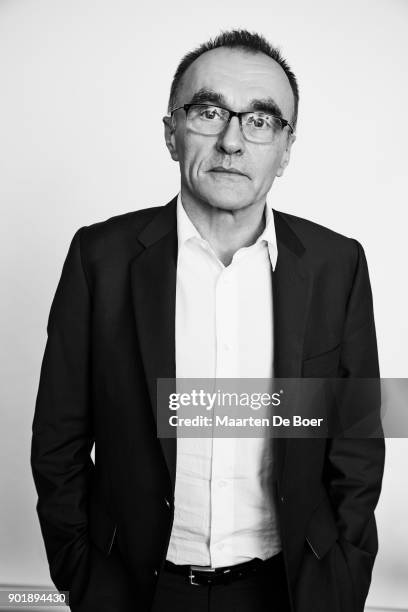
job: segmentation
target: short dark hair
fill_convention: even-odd
[[[171,87],[168,106],[169,114],[175,106],[179,87],[183,76],[186,71],[193,62],[206,52],[220,47],[239,48],[246,52],[253,53],[263,53],[277,62],[283,69],[289,81],[293,93],[294,101],[294,111],[292,119],[293,126],[295,127],[297,122],[299,99],[299,92],[297,80],[286,60],[282,56],[279,48],[273,46],[261,35],[257,33],[252,33],[243,29],[233,29],[235,30],[223,31],[214,38],[203,43],[193,50],[187,53],[181,60],[174,75]]]

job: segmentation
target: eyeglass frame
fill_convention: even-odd
[[[196,102],[192,103],[188,103],[175,108],[170,111],[170,118],[177,110],[184,109],[187,119],[188,112],[191,106],[205,106],[219,108],[228,112],[229,116],[225,126],[228,126],[230,122],[232,117],[237,117],[239,122],[241,133],[243,133],[242,126],[242,115],[250,113],[262,112],[263,111],[249,110],[245,111],[237,112],[225,107],[218,104],[208,103],[202,103]],[[276,119],[280,121],[282,125],[282,132],[288,125],[293,135],[295,132],[294,128],[290,122],[280,116],[267,113],[267,114]],[[222,129],[218,134],[222,133]]]

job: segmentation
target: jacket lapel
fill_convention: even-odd
[[[145,249],[132,260],[130,269],[132,298],[138,337],[146,379],[154,415],[157,424],[156,378],[175,378],[175,313],[177,258],[177,224],[176,211],[177,197],[163,207],[138,236]],[[277,265],[273,274],[274,346],[275,377],[285,378],[300,377],[301,373],[305,329],[311,294],[310,276],[302,258],[305,249],[297,236],[287,223],[280,212],[273,210],[278,247]],[[174,491],[176,468],[176,438],[159,438]],[[278,486],[282,489],[284,461],[291,443],[289,439],[277,438],[276,451]]]
[[[177,228],[176,207],[177,197],[173,200],[159,210],[157,214],[138,236],[138,240],[144,245],[145,249],[131,261],[130,272],[132,298],[139,344],[154,417],[157,425],[157,401],[156,378],[176,378],[175,359],[175,312],[177,256]],[[176,438],[159,438],[174,492],[176,466]]]
[[[311,275],[304,262],[304,246],[285,220],[282,214],[277,211],[273,210],[278,249],[277,263],[273,276],[274,338],[274,374],[276,378],[297,378],[302,376],[302,363],[306,325],[310,304],[312,289]],[[284,468],[289,450],[297,441],[289,438],[276,438],[275,453],[277,468],[278,489],[280,493],[284,488]]]

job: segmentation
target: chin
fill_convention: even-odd
[[[226,210],[238,210],[246,207],[252,203],[253,199],[250,194],[242,192],[244,190],[234,189],[219,189],[215,190],[209,190],[205,192],[203,199],[211,206]]]

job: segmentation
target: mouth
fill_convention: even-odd
[[[237,169],[235,168],[225,168],[222,166],[217,166],[213,168],[208,172],[223,174],[226,175],[234,175],[241,176],[246,178],[250,178],[248,176]]]

